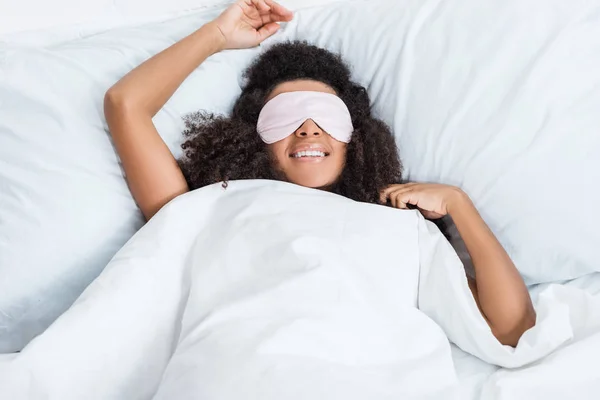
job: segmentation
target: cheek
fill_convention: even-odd
[[[280,141],[275,143],[267,145],[270,155],[276,164],[280,165],[288,158],[285,150],[286,148],[284,141]]]
[[[337,144],[334,148],[334,152],[336,156],[336,162],[344,166],[346,162],[347,154],[347,145],[345,144]]]

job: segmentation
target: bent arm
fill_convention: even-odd
[[[479,308],[497,339],[504,345],[516,346],[520,338],[524,332],[535,325],[536,315],[526,286],[511,259],[479,214],[469,198],[462,192],[458,192],[456,201],[452,203],[452,207],[448,210],[464,242],[473,262],[476,278],[469,278],[469,285]]]
[[[153,117],[164,105],[187,77],[208,57],[224,48],[226,40],[220,31],[213,23],[209,23],[182,40],[146,61],[117,82],[105,95],[104,110],[109,129],[122,163],[131,192],[147,221],[172,199],[189,190],[187,183],[174,157],[159,135],[152,121]]]

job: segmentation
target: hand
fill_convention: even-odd
[[[407,209],[409,205],[416,206],[427,219],[438,219],[450,213],[450,209],[462,201],[469,200],[464,192],[457,187],[440,184],[418,183],[408,183],[391,185],[385,189],[380,194],[380,201],[384,204],[389,201],[393,207],[401,209]]]
[[[278,22],[286,22],[292,20],[294,14],[274,1],[270,0],[239,0],[226,9],[223,13],[212,22],[219,30],[224,37],[224,49],[247,48],[256,46],[266,39],[274,34],[279,28]]]

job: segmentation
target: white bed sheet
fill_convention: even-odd
[[[490,365],[452,345],[452,355],[454,363],[460,383],[460,387],[461,399],[468,400],[476,400],[480,399],[482,389],[486,382],[490,381],[494,374],[499,368],[496,366]],[[594,295],[600,294],[600,273],[596,273],[568,282],[562,282],[567,286],[581,288]],[[0,371],[2,368],[2,364],[8,364],[8,362],[15,358],[16,354],[0,354]],[[531,290],[533,296],[549,285],[541,285]]]
[[[460,382],[461,398],[467,400],[478,400],[484,395],[483,388],[487,385],[501,388],[503,384],[508,388],[496,397],[500,399],[517,400],[544,399],[543,393],[552,393],[553,397],[560,388],[565,389],[565,396],[560,398],[568,399],[572,398],[583,399],[597,399],[597,391],[593,392],[586,390],[585,383],[596,388],[600,388],[600,373],[596,373],[586,379],[582,376],[582,383],[581,392],[577,393],[580,397],[572,397],[577,391],[576,387],[562,385],[561,378],[565,379],[564,374],[569,368],[561,368],[560,359],[552,362],[552,368],[537,374],[536,379],[531,382],[531,392],[515,394],[509,391],[511,376],[514,372],[507,372],[495,366],[488,364],[452,345],[453,358]],[[571,281],[557,282],[569,287],[582,289],[592,295],[600,295],[600,273],[594,273]],[[533,299],[551,284],[544,284],[529,288]],[[594,350],[598,354],[598,346],[583,344],[584,348]],[[597,371],[597,365],[592,364],[587,366],[588,370]],[[534,371],[539,367],[526,367]],[[592,361],[595,357],[589,355],[588,360]],[[587,368],[582,366],[581,371]]]
[[[460,398],[463,400],[480,400],[483,386],[491,380],[493,376],[499,369],[499,367],[488,364],[452,345],[452,356],[460,384]],[[17,354],[0,354],[0,369],[2,369],[2,363],[8,365],[8,362],[15,358]],[[600,274],[595,274],[593,277],[587,278],[587,282],[592,281],[596,286],[600,287]],[[596,290],[595,293],[600,293],[600,290]]]
[[[103,399],[149,398],[158,383],[148,386],[148,382],[160,377],[176,342],[156,338],[178,337],[186,326],[174,327],[169,321],[185,315],[178,298],[185,296],[190,304],[206,308],[203,301],[193,301],[185,295],[186,285],[190,278],[185,268],[177,267],[179,259],[187,259],[191,239],[184,234],[208,219],[213,223],[205,228],[219,238],[218,227],[223,225],[215,215],[224,212],[219,193],[221,189],[217,185],[185,196],[163,210],[116,256],[107,269],[74,306],[47,331],[24,350],[15,378],[29,383],[15,384],[14,388],[30,387],[30,396],[9,397],[14,400],[43,398],[47,389],[65,395],[73,381],[82,383],[76,389],[88,394],[91,386],[105,389],[105,382],[117,386],[104,392]],[[452,356],[459,381],[460,399],[513,400],[537,398],[536,394],[545,393],[544,399],[567,399],[567,393],[574,394],[577,399],[592,399],[598,386],[597,369],[592,365],[600,356],[600,334],[595,334],[547,357],[544,361],[513,370],[499,369],[456,348],[452,348]],[[241,208],[228,211],[240,216],[232,219],[246,229],[249,225],[244,219],[250,214],[275,212],[278,219],[285,215],[275,209],[276,204],[290,204],[282,199],[268,203],[264,196],[248,202],[242,190],[227,197]],[[204,284],[197,293],[206,293],[213,285],[223,285],[231,293],[228,280],[235,286],[237,278],[226,269],[216,268],[214,278],[195,280]],[[600,273],[565,283],[567,287],[583,289],[592,296],[600,293]],[[299,188],[293,191],[304,203],[312,201],[332,202],[324,214],[328,215],[347,201],[339,204],[322,193],[317,200]],[[369,211],[364,215],[359,212],[347,213],[349,220],[369,220],[381,231],[381,220],[374,222],[372,206],[358,204],[356,211]],[[456,325],[444,328],[461,331],[459,317],[468,312],[468,307],[456,313],[457,307],[445,306],[451,322]],[[14,356],[5,355],[0,358],[0,373],[9,374]],[[340,282],[354,273],[340,268],[333,276],[339,276]],[[531,290],[535,298],[549,286],[541,285]],[[353,291],[361,296],[371,285],[360,285]],[[276,193],[290,191],[276,183],[270,183]],[[403,292],[395,284],[383,287],[391,293]],[[128,393],[135,397],[123,397],[123,386],[130,387]],[[302,289],[313,296],[314,284]],[[145,365],[142,370],[134,370],[126,365]],[[216,247],[217,261],[225,254]],[[250,187],[255,184],[249,182],[232,186]],[[295,227],[301,225],[292,221],[282,226]],[[373,275],[364,277],[368,283],[377,276]],[[216,315],[224,309],[217,304]],[[355,235],[358,244],[365,231],[362,235]],[[0,376],[0,398],[2,391],[2,376]],[[266,198],[276,197],[271,191]],[[240,251],[247,252],[247,243]],[[140,396],[140,387],[147,391]],[[259,214],[260,220],[265,222],[264,215]],[[199,251],[206,258],[207,251]],[[203,197],[203,193],[216,194]],[[129,370],[132,376],[124,375]]]
[[[460,398],[463,400],[480,400],[483,386],[491,380],[493,376],[499,369],[499,367],[488,364],[452,345],[452,356],[460,384]],[[573,282],[573,285],[577,286],[584,282],[584,287],[589,284],[593,289],[590,293],[600,293],[600,273],[589,277],[583,278],[582,282]],[[0,370],[12,360],[16,357],[17,354],[0,354]]]
[[[2,363],[6,363],[9,361],[13,359],[17,356],[17,353],[10,353],[8,354],[0,354],[0,366]]]

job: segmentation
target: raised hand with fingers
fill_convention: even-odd
[[[258,45],[263,41],[274,34],[279,28],[279,22],[286,22],[291,21],[293,17],[293,13],[274,1],[270,0],[239,0],[233,4],[228,8],[216,19],[213,22],[220,31],[224,38],[225,42],[224,49],[231,49],[250,48]]]

